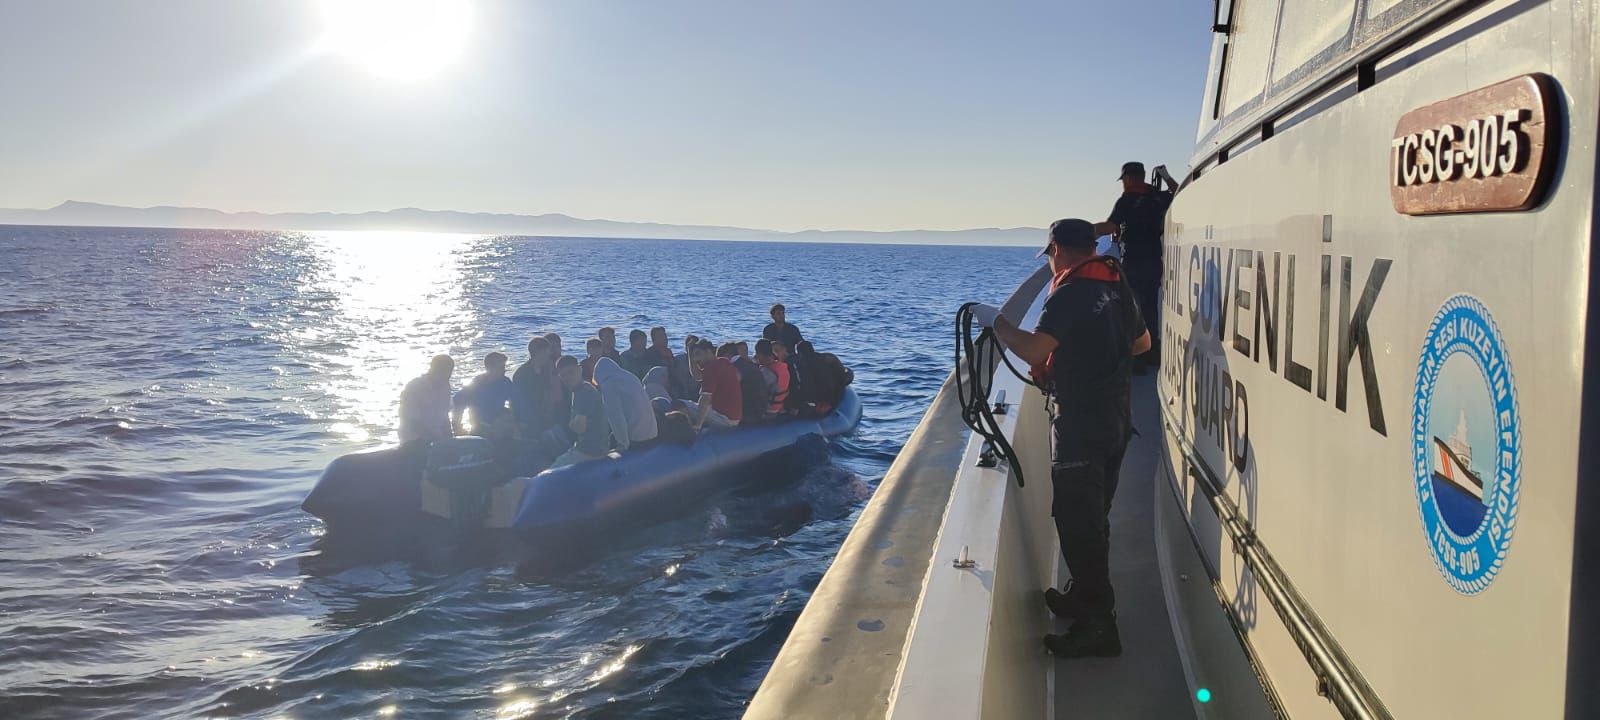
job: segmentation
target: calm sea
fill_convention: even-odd
[[[737,717],[861,508],[936,392],[951,363],[951,314],[967,298],[999,301],[1030,268],[1028,249],[528,238],[379,233],[296,233],[0,227],[0,717]],[[600,325],[668,328],[676,348],[687,331],[723,340],[757,337],[773,301],[782,301],[808,338],[854,367],[866,415],[859,432],[834,446],[834,465],[785,487],[718,497],[696,512],[650,528],[615,528],[619,543],[574,569],[536,575],[495,554],[334,562],[320,542],[322,525],[297,507],[324,465],[337,455],[394,441],[397,391],[437,352],[450,352],[469,378],[489,350],[503,350],[520,363],[530,332],[558,331],[571,353]]]

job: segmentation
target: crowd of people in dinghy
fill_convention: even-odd
[[[554,333],[534,336],[528,343],[528,359],[508,375],[506,354],[492,351],[484,357],[484,371],[452,395],[453,359],[447,355],[434,356],[427,372],[408,383],[400,397],[399,437],[402,444],[425,443],[467,433],[490,439],[503,456],[525,466],[554,467],[604,457],[613,451],[634,452],[663,441],[691,445],[703,428],[737,428],[797,417],[823,417],[838,403],[854,375],[834,354],[817,352],[796,326],[787,322],[783,304],[771,306],[771,320],[753,346],[744,340],[716,344],[706,338],[686,335],[681,353],[672,353],[665,327],[629,331],[627,350],[617,350],[615,329],[605,326],[585,342],[585,357],[562,354],[562,339]]]

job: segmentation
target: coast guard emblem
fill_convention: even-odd
[[[1501,333],[1483,302],[1461,293],[1443,303],[1426,333],[1418,366],[1413,407],[1413,480],[1424,531],[1432,557],[1447,583],[1462,594],[1475,595],[1490,585],[1503,565],[1516,527],[1521,476],[1521,433],[1515,381]]]

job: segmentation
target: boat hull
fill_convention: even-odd
[[[663,516],[721,490],[826,458],[826,440],[854,431],[863,413],[856,393],[849,388],[836,409],[824,418],[791,420],[747,429],[706,431],[691,447],[663,444],[639,451],[547,470],[530,477],[515,477],[490,488],[484,528],[513,531],[532,539],[618,521],[636,521]],[[390,447],[341,456],[332,462],[302,504],[303,510],[324,520],[330,533],[370,536],[410,532],[423,525],[445,525],[451,515],[450,493],[424,480],[425,446]]]

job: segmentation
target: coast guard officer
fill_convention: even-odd
[[[1157,303],[1164,269],[1163,236],[1166,215],[1179,186],[1163,165],[1153,169],[1157,185],[1145,183],[1146,170],[1142,162],[1126,162],[1121,168],[1119,179],[1124,189],[1107,220],[1094,226],[1095,235],[1114,234],[1121,249],[1120,259],[1125,279],[1134,290],[1141,311],[1153,320],[1158,319]],[[1158,353],[1153,352],[1140,358],[1143,363],[1152,367],[1159,365]],[[1152,325],[1151,329],[1159,333],[1159,325]],[[1167,186],[1164,191],[1160,186],[1163,181]]]
[[[974,306],[974,320],[993,329],[1002,343],[1033,367],[1034,378],[1054,399],[1052,426],[1052,507],[1062,553],[1071,574],[1066,591],[1045,590],[1045,602],[1056,615],[1075,621],[1066,635],[1046,635],[1043,642],[1052,653],[1065,657],[1113,657],[1121,654],[1109,573],[1109,513],[1124,453],[1131,435],[1130,382],[1134,356],[1147,352],[1152,343],[1133,293],[1116,260],[1095,254],[1096,233],[1093,224],[1081,219],[1064,219],[1052,224],[1046,249],[1054,279],[1036,330],[1024,331],[989,305]]]

